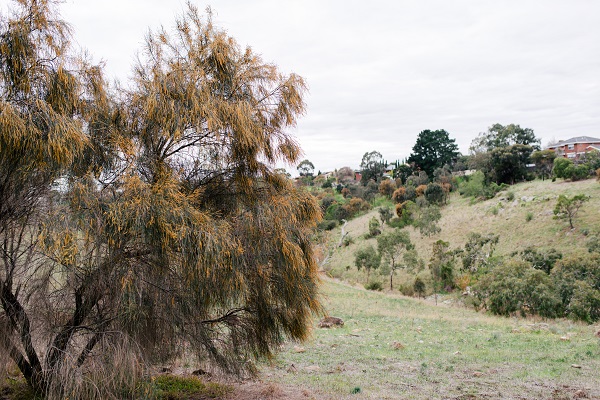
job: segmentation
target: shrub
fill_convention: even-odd
[[[336,220],[324,220],[320,222],[317,227],[320,230],[325,231],[329,231],[335,228],[338,224]]]
[[[351,235],[349,235],[349,234],[345,236],[342,243],[344,247],[350,246],[349,245],[354,243],[354,240]]]
[[[524,262],[510,261],[496,267],[486,275],[486,279],[481,279],[475,287],[491,312],[498,315],[508,316],[518,311],[523,316],[530,314],[546,317],[555,317],[561,314],[562,306],[561,301],[554,288],[552,279],[542,271],[534,269]]]
[[[390,198],[396,189],[395,181],[388,179],[386,179],[381,182],[378,188],[379,193],[383,196]]]
[[[431,183],[427,185],[425,192],[425,197],[429,203],[439,205],[443,204],[445,202],[446,196],[444,189],[441,184],[437,183]]]
[[[585,321],[590,324],[600,320],[600,291],[596,289],[589,283],[585,281],[574,281],[573,294],[567,310],[570,318],[577,320]]]
[[[593,235],[588,238],[588,239],[586,243],[587,248],[590,253],[596,252],[600,252],[600,239],[597,235]]]
[[[554,211],[556,218],[561,218],[568,219],[571,229],[574,229],[573,220],[578,212],[585,202],[589,201],[590,197],[581,193],[570,198],[564,195],[559,195]]]
[[[418,197],[420,197],[424,195],[426,190],[428,186],[424,184],[417,186],[415,190],[417,198]]]
[[[560,157],[558,157],[554,159],[553,166],[553,176],[557,178],[561,178],[566,179],[569,177],[566,173],[566,171],[569,167],[573,165],[572,161],[566,158]]]
[[[563,178],[567,179],[571,179],[572,181],[576,181],[580,180],[585,179],[590,176],[590,170],[588,166],[584,164],[577,165],[571,164],[566,167],[563,173]]]
[[[393,192],[392,196],[392,200],[396,203],[401,203],[407,200],[405,196],[406,192],[406,188],[404,187],[399,187]]]
[[[382,291],[383,289],[383,285],[381,282],[377,281],[371,281],[365,285],[365,289],[375,291]]]
[[[397,217],[393,217],[395,218],[390,219],[387,223],[388,226],[393,228],[400,229],[404,228],[407,225],[403,219]]]
[[[525,218],[526,222],[530,222],[533,218],[533,216],[534,216],[532,212],[528,211],[526,214]]]
[[[394,215],[392,211],[389,207],[385,206],[379,208],[380,220],[381,218],[382,223],[387,224],[388,224],[390,220],[393,216]]]
[[[369,234],[368,232],[369,237],[374,237],[380,234],[381,234],[380,225],[380,224],[376,217],[372,217],[370,221],[369,222]]]
[[[414,293],[416,293],[418,297],[424,297],[426,290],[426,286],[424,282],[422,281],[420,277],[416,277],[414,282],[413,285],[413,289]]]
[[[551,276],[555,283],[556,289],[566,314],[570,318],[583,320],[587,322],[594,322],[600,320],[600,309],[597,300],[600,295],[600,253],[592,253],[587,255],[580,255],[567,258],[560,260],[552,271]],[[587,306],[589,310],[584,310]]]
[[[507,201],[513,201],[515,198],[515,193],[512,191],[508,191],[507,194]]]
[[[404,296],[413,297],[415,293],[415,291],[413,285],[409,284],[402,284],[404,285],[400,285],[399,290]]]
[[[323,213],[326,213],[328,208],[333,204],[337,201],[336,200],[335,197],[331,196],[326,196],[321,199],[320,204],[321,208]]]

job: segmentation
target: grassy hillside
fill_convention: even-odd
[[[263,379],[288,388],[295,388],[299,398],[342,399],[346,398],[359,399],[540,399],[600,398],[600,384],[597,379],[597,372],[600,368],[600,343],[594,332],[599,328],[563,320],[544,321],[540,320],[492,317],[464,308],[433,305],[429,302],[355,288],[328,280],[324,286],[325,304],[329,314],[345,320],[343,328],[325,329],[315,328],[312,341],[301,345],[290,343],[284,348],[274,364],[263,368]]]
[[[500,238],[495,255],[506,255],[532,245],[539,250],[555,248],[565,255],[581,252],[587,252],[586,243],[590,235],[600,233],[600,184],[593,179],[578,182],[552,181],[535,181],[517,184],[502,192],[492,199],[480,202],[474,202],[469,198],[462,197],[456,192],[452,194],[447,205],[442,210],[442,218],[439,223],[442,232],[431,237],[422,237],[418,231],[411,227],[407,228],[420,256],[426,263],[430,260],[432,244],[439,239],[449,242],[452,248],[463,247],[470,232],[499,234]],[[374,216],[378,217],[377,208],[349,222],[345,228],[355,241],[350,246],[338,248],[336,245],[340,236],[340,228],[332,232],[329,242],[330,255],[324,269],[331,275],[352,282],[364,282],[365,275],[356,271],[354,264],[354,253],[358,248],[370,244],[376,247],[376,239],[365,240],[364,235],[368,230],[368,221]],[[581,208],[576,219],[574,231],[569,229],[568,222],[554,219],[553,212],[557,198],[561,193],[570,196],[581,193],[591,196],[591,200]],[[514,200],[509,200],[511,191],[514,196]]]

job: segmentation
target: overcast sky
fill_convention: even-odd
[[[201,10],[211,6],[216,24],[227,31],[243,46],[249,46],[265,60],[277,64],[284,73],[296,72],[307,80],[310,89],[306,99],[308,110],[294,131],[308,159],[322,172],[345,166],[357,168],[365,151],[378,150],[389,162],[408,157],[419,132],[425,129],[446,129],[465,154],[473,138],[495,123],[513,123],[533,129],[545,146],[549,141],[584,135],[600,138],[600,0],[452,0],[396,0],[390,1],[318,0],[215,0],[209,3],[193,1]],[[77,44],[88,49],[96,61],[105,60],[107,74],[124,82],[130,77],[131,66],[149,28],[171,27],[176,17],[182,13],[185,2],[177,0],[67,0],[61,6],[63,18],[72,24]]]

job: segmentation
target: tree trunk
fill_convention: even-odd
[[[15,332],[20,336],[21,344],[25,354],[22,354],[20,349],[11,341],[8,332],[2,335],[3,337],[0,343],[15,363],[29,385],[38,393],[44,393],[47,386],[43,373],[40,360],[34,347],[31,336],[31,330],[29,318],[25,310],[22,306],[13,292],[8,282],[3,282],[0,294],[0,302],[6,314],[11,322],[7,330]]]

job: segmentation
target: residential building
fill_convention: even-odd
[[[574,137],[567,140],[560,140],[558,143],[548,146],[547,149],[552,150],[557,153],[558,156],[571,159],[578,159],[580,156],[593,150],[600,151],[600,138],[596,138],[587,136],[577,136],[579,137]]]

